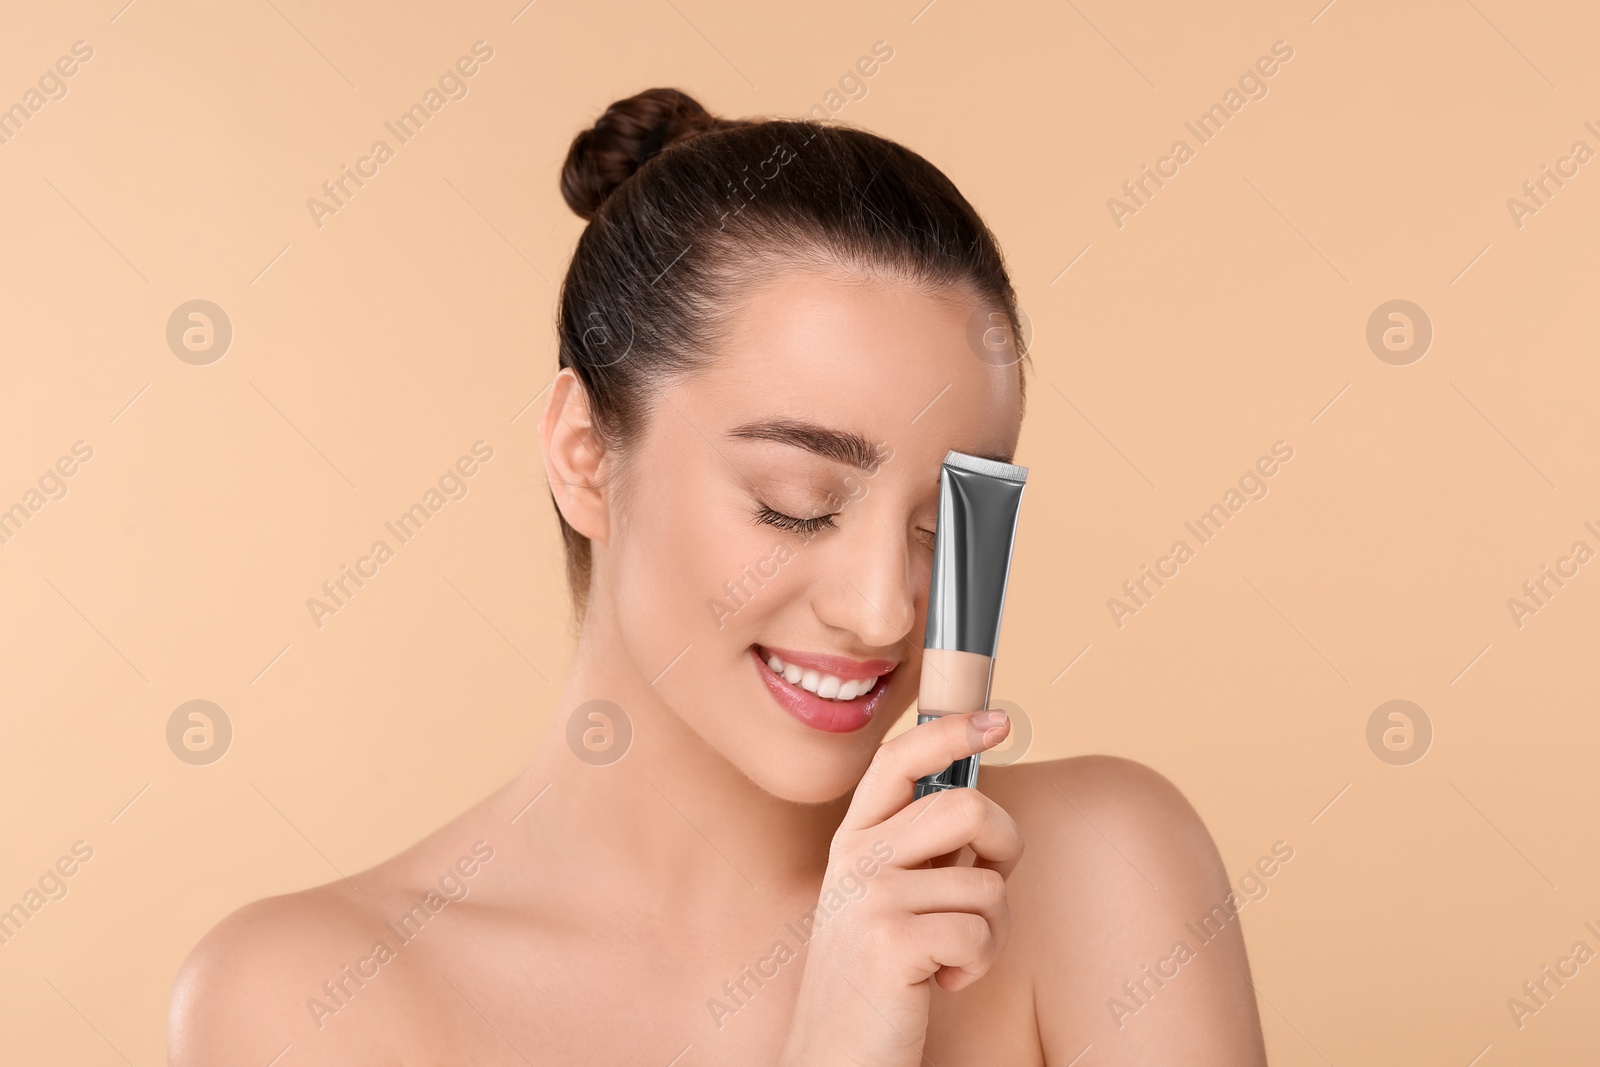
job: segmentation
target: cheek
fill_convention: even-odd
[[[754,621],[777,606],[795,560],[780,566],[772,559],[775,546],[788,541],[786,533],[753,522],[753,507],[740,489],[701,469],[680,465],[676,470],[640,479],[631,486],[616,540],[617,596],[622,624],[667,663],[686,643],[737,644],[742,651]]]

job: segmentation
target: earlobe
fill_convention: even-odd
[[[540,430],[546,476],[560,512],[570,526],[592,541],[605,544],[609,532],[608,504],[602,484],[602,467],[605,451],[596,431],[586,389],[574,370],[562,367],[552,383],[550,398],[541,417]]]

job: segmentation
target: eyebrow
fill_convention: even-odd
[[[848,464],[864,471],[873,471],[882,463],[882,451],[865,437],[855,432],[839,430],[800,420],[780,419],[745,424],[729,431],[728,436],[738,439],[770,441],[800,448],[829,459]],[[1004,464],[1011,464],[1014,456],[975,450],[967,454]]]
[[[739,439],[768,441],[799,448],[838,462],[845,463],[864,471],[875,470],[881,463],[880,449],[862,435],[851,431],[838,430],[799,420],[780,419],[746,424],[729,431],[728,436]]]

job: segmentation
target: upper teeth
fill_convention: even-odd
[[[786,663],[776,656],[769,653],[766,660],[767,666],[776,674],[793,684],[824,698],[845,701],[852,700],[870,691],[878,680],[876,676],[846,681],[836,676]]]

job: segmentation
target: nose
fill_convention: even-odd
[[[915,622],[917,610],[916,576],[913,571],[914,558],[905,527],[888,521],[893,516],[883,515],[877,523],[860,522],[834,544],[833,577],[826,581],[812,603],[822,623],[848,633],[865,646],[878,649],[890,647],[906,637]]]

